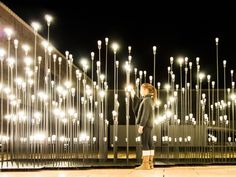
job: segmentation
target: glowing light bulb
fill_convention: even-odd
[[[94,60],[95,53],[93,52],[91,52],[91,60]]]
[[[157,47],[155,46],[153,46],[153,53],[155,56],[156,52]]]
[[[205,74],[203,73],[199,73],[199,77],[200,81],[205,77]]]
[[[0,48],[0,61],[3,61],[4,57],[6,53],[4,49]]]
[[[10,40],[12,35],[13,35],[13,30],[10,28],[4,28],[4,32],[6,33],[8,40]]]
[[[22,48],[24,51],[27,56],[29,49],[30,51],[30,46],[28,44],[24,44],[23,43]]]
[[[31,25],[33,28],[36,33],[41,27],[40,23],[36,22],[32,22]]]
[[[109,38],[106,37],[105,40],[105,45],[108,45]]]
[[[100,40],[98,40],[97,43],[99,49],[101,49],[101,47],[102,41]]]
[[[115,55],[118,49],[119,49],[119,45],[117,43],[113,43],[112,46],[112,48]]]
[[[52,22],[53,18],[51,15],[47,14],[45,16],[45,20],[47,21],[47,25],[50,26],[51,22]]]
[[[177,60],[180,66],[182,66],[182,65],[184,61],[185,60],[181,57],[179,58],[177,59],[179,60]]]

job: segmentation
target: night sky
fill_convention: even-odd
[[[19,16],[29,24],[33,19],[42,23],[44,29],[39,33],[46,38],[46,31],[47,27],[44,18],[44,14],[48,13],[54,16],[54,20],[51,27],[51,40],[55,47],[63,53],[67,49],[74,55],[75,64],[78,64],[80,58],[85,57],[89,58],[91,50],[98,53],[97,44],[97,40],[103,40],[103,60],[105,55],[105,43],[104,38],[109,37],[110,41],[117,41],[121,46],[117,59],[122,63],[127,59],[128,51],[128,46],[132,45],[133,64],[138,68],[149,71],[152,75],[153,61],[152,46],[157,45],[157,81],[167,81],[167,69],[170,57],[187,56],[195,65],[195,58],[200,57],[201,70],[205,71],[208,74],[214,75],[213,77],[216,81],[215,37],[220,37],[219,50],[219,65],[222,70],[222,61],[226,58],[228,69],[228,78],[230,75],[230,69],[236,69],[236,56],[235,52],[236,30],[236,8],[233,3],[225,0],[220,3],[213,1],[209,3],[197,1],[191,1],[187,2],[179,1],[159,1],[155,2],[142,1],[134,3],[116,1],[112,1],[105,3],[89,1],[84,2],[72,0],[61,1],[51,0],[30,0],[4,1],[3,2]],[[109,56],[109,64],[113,65],[112,51],[110,49]],[[112,74],[108,77],[112,84]],[[108,71],[112,73],[112,67]],[[221,73],[220,79],[223,78]]]

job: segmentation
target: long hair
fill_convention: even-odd
[[[152,84],[148,83],[144,83],[140,86],[143,87],[145,89],[147,89],[149,93],[150,94],[153,101],[153,104],[156,104],[157,100],[157,92],[155,88]]]

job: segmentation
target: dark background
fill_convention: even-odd
[[[195,65],[195,58],[200,57],[201,70],[213,76],[216,81],[215,37],[220,37],[219,50],[219,65],[222,70],[222,61],[226,58],[228,69],[227,74],[230,78],[230,69],[234,69],[236,65],[234,61],[236,58],[235,50],[236,30],[236,18],[235,14],[236,10],[235,6],[232,1],[221,1],[217,2],[213,1],[208,2],[194,1],[159,1],[153,2],[145,1],[133,2],[111,1],[107,2],[103,1],[82,1],[68,0],[64,1],[54,0],[26,0],[8,1],[4,0],[3,2],[19,16],[28,23],[34,20],[41,22],[43,29],[39,33],[45,37],[47,36],[47,27],[44,18],[44,14],[48,13],[54,16],[54,20],[50,28],[50,38],[55,47],[63,53],[68,50],[73,54],[75,63],[78,65],[80,57],[85,57],[89,58],[91,50],[98,53],[97,44],[97,40],[103,40],[102,59],[104,62],[105,50],[105,43],[104,38],[109,36],[110,42],[117,41],[121,47],[118,53],[117,59],[122,63],[127,59],[128,51],[127,47],[131,44],[132,48],[133,62],[134,66],[147,71],[151,75],[153,71],[153,61],[152,46],[157,45],[157,81],[165,82],[167,79],[167,69],[170,57],[187,56]],[[109,75],[108,80],[110,83],[109,87],[112,89],[113,67],[109,67]],[[111,49],[109,52],[109,66],[113,66],[113,55]],[[121,79],[123,81],[123,75],[121,71]],[[220,88],[224,84],[220,82]],[[222,73],[219,78],[222,80]],[[120,87],[124,87],[121,83]]]

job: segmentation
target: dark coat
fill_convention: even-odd
[[[145,127],[153,128],[154,115],[153,112],[153,101],[151,97],[151,95],[147,95],[141,99],[139,98],[135,95],[132,99],[132,105],[133,111],[135,115],[136,119],[136,124],[140,124],[138,125]]]

